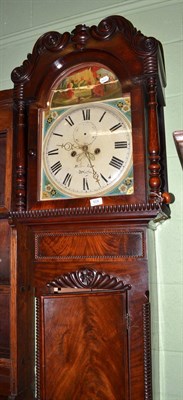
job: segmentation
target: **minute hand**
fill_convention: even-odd
[[[95,171],[94,166],[92,163],[92,160],[95,160],[95,156],[91,153],[86,150],[84,150],[85,155],[89,162],[91,169],[92,169],[93,177],[98,184],[100,186],[101,186],[100,183],[100,179],[98,173]]]

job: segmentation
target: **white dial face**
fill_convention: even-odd
[[[106,195],[113,194],[114,189],[120,185],[124,178],[128,176],[128,172],[132,166],[132,149],[131,124],[128,118],[112,104],[117,104],[117,100],[110,102],[110,106],[107,102],[90,103],[65,109],[55,120],[47,131],[44,140],[43,147],[42,168],[44,171],[44,182],[46,181],[47,188],[53,189],[54,194],[57,194],[56,198],[94,197],[100,195]],[[43,187],[40,192],[43,193]]]

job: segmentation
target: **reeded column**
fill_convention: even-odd
[[[156,80],[153,76],[148,79],[148,93],[149,97],[148,104],[148,142],[149,162],[150,160],[149,167],[149,177],[150,195],[149,200],[151,203],[155,201],[161,190],[161,186],[160,169],[161,169],[160,162],[160,150],[159,131],[157,113],[157,95]]]
[[[25,135],[26,137],[25,128],[26,130],[25,121],[25,103],[23,99],[23,84],[16,86],[14,92],[14,104],[16,111],[15,121],[16,141],[14,145],[16,148],[16,169],[15,174],[16,172],[15,183],[15,207],[17,211],[21,211],[25,210],[26,200],[26,178],[25,180],[26,171],[25,142],[26,142]]]

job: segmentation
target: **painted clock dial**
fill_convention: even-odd
[[[49,198],[49,193],[56,198],[64,198],[89,197],[123,194],[125,187],[132,188],[132,179],[131,175],[132,165],[132,148],[131,123],[128,117],[120,109],[123,99],[115,99],[104,102],[96,102],[75,106],[52,110],[53,121],[45,132],[43,140],[42,165],[42,173],[41,199]],[[127,186],[123,183],[125,179]]]

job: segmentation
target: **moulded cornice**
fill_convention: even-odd
[[[95,218],[97,220],[107,219],[112,220],[114,216],[116,218],[120,221],[128,221],[132,219],[138,221],[147,221],[145,222],[160,220],[162,221],[170,217],[170,212],[168,206],[157,203],[148,204],[133,204],[109,206],[87,207],[64,208],[62,209],[38,209],[27,211],[11,211],[9,214],[9,220],[11,225],[17,222],[24,223],[40,222],[40,219],[45,220],[48,222],[55,218],[59,219],[60,222],[66,220],[71,222],[75,217],[78,221],[81,217],[90,220],[91,217],[93,222]]]

